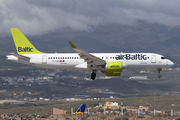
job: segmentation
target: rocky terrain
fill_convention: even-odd
[[[45,116],[41,116],[34,114],[18,114],[14,115],[6,114],[2,114],[1,117],[1,119],[6,120],[179,120],[180,118],[179,118],[180,116],[173,116],[175,117],[167,116],[155,116],[139,115],[140,116],[135,115],[131,116],[126,115],[122,116],[124,115],[97,115],[99,116],[95,115],[55,115]]]

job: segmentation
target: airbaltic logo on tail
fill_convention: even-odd
[[[33,52],[33,48],[29,47],[18,47],[18,52]]]
[[[123,54],[125,55],[121,54],[119,55],[115,55],[118,57],[115,57],[117,61],[118,60],[147,60],[148,59],[147,55],[139,54]]]

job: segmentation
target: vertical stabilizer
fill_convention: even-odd
[[[87,104],[82,104],[76,112],[76,115],[82,114],[83,115],[85,111],[86,105]]]
[[[14,42],[16,49],[18,54],[42,54],[42,52],[38,51],[32,44],[23,34],[19,29],[15,28],[10,28]]]

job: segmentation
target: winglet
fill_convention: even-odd
[[[77,48],[71,41],[68,41],[72,49]]]

